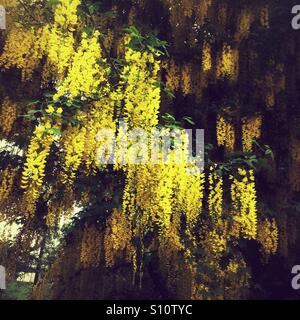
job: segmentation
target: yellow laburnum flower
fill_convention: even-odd
[[[58,80],[63,80],[65,73],[69,66],[74,53],[75,39],[72,32],[68,31],[64,31],[60,30],[56,25],[51,30],[49,37],[49,42],[48,49],[47,53],[49,62],[54,66],[57,71],[57,76]]]
[[[0,65],[7,69],[15,67],[21,71],[22,76],[22,80],[29,80],[31,77],[35,69],[38,67],[41,60],[46,53],[46,47],[48,36],[48,28],[46,27],[38,29],[35,29],[32,27],[28,29],[16,24],[9,32],[7,37],[2,55],[0,57]]]
[[[209,233],[206,240],[208,247],[208,249],[212,251],[212,253],[217,255],[221,254],[225,251],[227,246],[227,242],[226,238],[221,235],[220,235],[214,230],[210,232]]]
[[[3,201],[7,200],[10,194],[13,189],[13,185],[16,174],[16,173],[10,166],[6,168],[0,173],[0,182],[1,180],[0,187],[0,205],[2,205]]]
[[[0,120],[1,130],[4,135],[4,137],[7,137],[10,133],[17,117],[17,108],[16,104],[11,101],[8,97],[6,97],[3,102],[0,111]]]
[[[235,178],[231,177],[232,181],[231,190],[231,195],[233,210],[233,216],[234,220],[240,224],[243,237],[247,239],[256,239],[257,235],[257,207],[255,183],[254,174],[253,170],[248,171],[244,169],[239,168],[238,173],[239,177]]]
[[[63,113],[63,110],[60,106],[56,111],[56,113],[61,114]]]
[[[107,163],[110,157],[113,152],[116,127],[116,124],[114,120],[114,109],[115,105],[113,100],[109,99],[101,99],[100,101],[96,101],[90,108],[85,121],[84,122],[87,129],[85,137],[85,145],[84,149],[83,160],[87,169],[91,172],[97,169],[104,167],[100,164]],[[107,130],[105,135],[101,130]]]
[[[54,112],[55,110],[53,106],[51,105],[50,104],[46,110],[46,112],[50,114]]]
[[[180,67],[176,65],[175,61],[172,58],[171,60],[167,66],[167,70],[166,83],[167,88],[168,88],[173,91],[178,91],[180,87],[180,78],[181,76],[180,71]]]
[[[224,44],[221,55],[219,57],[217,63],[217,74],[216,74],[218,79],[221,78],[227,77],[231,79],[232,80],[236,80],[237,76],[238,76],[239,58],[239,53],[237,49],[232,49],[232,47],[226,44]]]
[[[217,132],[217,140],[218,146],[225,146],[225,147],[228,152],[232,152],[234,151],[235,143],[235,130],[234,126],[223,117],[219,115],[217,118],[216,130]]]
[[[65,184],[71,184],[75,178],[78,169],[82,162],[84,152],[85,140],[86,128],[69,127],[65,133],[63,140],[64,149],[65,153],[62,177],[62,182]]]
[[[252,152],[253,150],[253,139],[259,139],[261,136],[262,118],[261,116],[257,116],[255,117],[249,118],[245,118],[243,119],[242,130],[242,135],[243,151],[246,152]]]
[[[30,144],[27,151],[26,160],[22,174],[22,183],[21,187],[26,190],[24,197],[25,204],[29,205],[30,210],[34,209],[35,203],[39,196],[41,188],[43,184],[45,173],[46,160],[49,154],[51,146],[54,140],[54,136],[50,133],[46,133],[46,127],[42,126],[38,126],[35,130],[34,135],[31,140]],[[33,214],[34,212],[30,211],[29,214]]]
[[[209,9],[213,2],[213,0],[204,0],[200,2],[195,6],[194,5],[195,15],[195,16],[197,24],[202,25],[205,21],[205,19],[207,16]]]
[[[153,164],[145,164],[136,166],[130,165],[126,171],[127,176],[123,202],[123,210],[131,216],[135,217],[137,207],[143,211],[142,224],[146,229],[152,225],[157,225],[162,237],[168,236],[175,224],[179,229],[180,225],[180,219],[181,215],[185,215],[187,223],[188,233],[191,235],[202,209],[202,204],[204,189],[204,174],[199,173],[185,158],[182,163],[176,163],[172,152],[165,163]]]
[[[160,95],[161,91],[157,84],[159,78],[160,62],[156,60],[152,53],[142,52],[137,52],[127,47],[125,55],[125,58],[127,65],[125,66],[121,76],[122,78],[122,82],[125,86],[124,101],[125,99],[124,116],[125,120],[133,127],[140,128],[147,130],[152,128],[158,124],[158,116],[160,104]],[[151,71],[148,64],[152,65]]]
[[[257,238],[258,242],[262,245],[262,248],[265,254],[268,255],[274,254],[277,252],[278,246],[278,240],[279,232],[277,224],[275,220],[275,219],[265,219],[259,223],[258,226],[258,233]]]
[[[46,122],[44,126],[46,130],[47,129],[51,129],[52,126],[50,122],[48,122],[50,121]]]
[[[90,226],[85,226],[83,233],[80,250],[80,261],[82,265],[86,268],[94,268],[98,267],[100,263],[101,244],[101,236],[99,228],[100,227],[96,225],[92,225]]]
[[[63,80],[59,82],[57,92],[53,97],[55,100],[64,95],[66,95],[71,100],[79,95],[83,95],[86,97],[91,97],[95,94],[100,92],[104,93],[108,93],[109,91],[107,80],[108,68],[105,63],[105,59],[101,58],[101,48],[98,40],[99,32],[95,31],[92,37],[88,37],[86,33],[82,33],[82,38],[79,46],[77,50],[73,55],[71,64],[69,67],[67,75]],[[102,60],[102,64],[99,64],[99,60]],[[102,85],[100,89],[100,84]]]
[[[216,219],[220,217],[222,215],[223,211],[223,178],[215,173],[211,171],[209,175],[209,191],[208,202],[209,212],[212,217]]]
[[[238,41],[240,41],[244,39],[249,35],[251,24],[253,19],[251,11],[247,9],[242,9],[238,19],[237,31],[235,35],[235,39]]]
[[[190,64],[184,64],[181,71],[181,86],[183,94],[186,95],[190,94],[192,89],[192,76],[191,78],[192,72],[192,68]]]
[[[135,259],[135,254],[133,246],[131,242],[133,235],[133,231],[131,227],[131,223],[123,212],[113,208],[112,214],[110,218],[107,222],[104,237],[104,245],[105,263],[108,268],[114,265],[117,258],[121,258],[123,253],[125,253],[128,260]]]
[[[206,42],[205,41],[203,45],[202,58],[202,70],[205,72],[207,72],[211,70],[212,68],[212,64],[211,49],[210,45]]]
[[[239,261],[238,261],[235,259],[232,260],[231,259],[226,269],[226,271],[232,273],[236,273],[239,269]]]
[[[54,18],[55,23],[61,27],[65,28],[69,28],[69,29],[73,27],[77,24],[78,20],[77,12],[77,8],[81,2],[80,0],[59,0],[57,5],[55,9]]]

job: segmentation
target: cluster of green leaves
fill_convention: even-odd
[[[105,1],[96,1],[82,0],[81,4],[79,6],[79,14],[85,15],[89,17],[96,16],[94,15],[100,14],[103,16],[109,17],[110,18],[114,18],[116,17],[116,13],[115,12],[111,10],[106,8],[106,6]],[[54,0],[56,1],[58,0]]]
[[[220,176],[227,175],[235,171],[239,167],[243,167],[251,169],[255,171],[262,169],[266,169],[266,170],[270,169],[270,160],[273,161],[274,159],[274,155],[272,149],[267,145],[262,146],[255,140],[253,140],[258,147],[260,152],[254,153],[245,153],[241,151],[232,154],[225,157],[224,161],[218,162],[217,165],[216,171]],[[210,157],[210,155],[214,147],[212,144],[207,144],[205,147],[206,166],[209,167],[216,164]]]
[[[211,159],[211,155],[215,149],[214,144],[205,144],[205,163],[207,169],[211,167],[216,165],[216,173],[220,175],[220,176],[227,175],[234,171],[239,167],[243,167],[251,169],[257,171],[260,169],[269,169],[270,160],[274,161],[274,155],[272,150],[269,145],[261,145],[257,140],[253,139],[253,142],[257,149],[257,153],[246,153],[241,151],[225,156],[224,161],[219,161],[217,162]],[[195,124],[192,117],[183,117],[181,121],[176,120],[175,116],[168,113],[166,113],[161,117],[162,123],[159,127],[167,128],[171,130],[182,129],[187,125],[191,125],[194,126]]]
[[[171,99],[175,98],[175,96],[173,92],[168,88],[164,82],[160,81],[156,81],[153,85],[159,88],[165,93],[168,98],[173,98]]]
[[[192,117],[187,116],[182,118],[182,120],[181,121],[177,121],[175,117],[172,115],[168,113],[165,113],[161,118],[163,123],[162,126],[166,128],[173,129],[180,129],[184,128],[184,125],[187,124],[192,125],[194,126],[195,124],[192,118]]]
[[[127,46],[132,49],[138,51],[148,51],[152,53],[157,56],[162,56],[166,55],[167,56],[169,55],[167,49],[168,43],[165,41],[161,40],[157,38],[157,33],[150,33],[146,35],[142,35],[139,31],[135,26],[131,26],[125,29],[126,34],[127,33],[131,36],[131,40]]]
[[[52,118],[50,119],[60,118],[63,124],[70,124],[75,127],[76,126],[80,126],[83,124],[76,117],[76,112],[80,109],[86,108],[88,104],[88,100],[83,101],[79,98],[76,98],[71,101],[69,101],[66,97],[62,97],[57,100],[53,100],[54,93],[48,91],[44,93],[42,99],[32,101],[27,104],[28,107],[31,108],[26,114],[21,116],[27,118],[32,121],[38,122],[41,117]],[[60,107],[64,110],[62,114],[55,112],[48,113],[46,110],[50,104],[56,109]],[[57,128],[52,128],[48,129],[56,135],[62,135],[61,129]]]

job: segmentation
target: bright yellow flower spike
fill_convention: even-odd
[[[256,239],[257,235],[257,221],[256,194],[254,173],[252,169],[248,171],[244,169],[238,168],[238,178],[231,177],[232,181],[231,190],[231,194],[233,209],[233,217],[236,222],[240,224],[242,232],[243,237],[247,239]]]
[[[100,88],[100,84],[106,84],[106,75],[108,72],[108,68],[102,67],[98,62],[101,58],[101,48],[98,41],[99,33],[97,30],[90,39],[85,32],[83,33],[80,45],[74,55],[66,77],[59,83],[57,93],[52,97],[56,100],[65,94],[71,100],[81,94],[86,97],[92,97],[97,93],[108,93],[107,88],[104,86]],[[104,64],[106,59],[101,59]]]

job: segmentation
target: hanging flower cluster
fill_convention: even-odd
[[[204,42],[202,52],[202,70],[205,72],[207,72],[211,70],[212,68],[212,57],[211,48],[209,44],[210,43]]]
[[[239,52],[237,49],[233,49],[230,45],[224,43],[222,51],[217,60],[217,66],[216,75],[218,79],[222,78],[227,77],[232,80],[236,80],[238,75],[239,59]]]
[[[209,182],[209,187],[208,206],[210,215],[215,219],[217,219],[222,216],[223,210],[223,179],[222,177],[217,175],[217,173],[213,172],[213,168],[211,166],[211,171],[208,178]]]
[[[276,219],[265,219],[258,224],[257,237],[258,242],[262,245],[263,251],[267,256],[269,256],[276,253],[278,248],[278,239],[279,233],[277,224],[275,220]]]
[[[188,164],[183,164],[179,165],[171,161],[167,164],[150,164],[133,166],[128,169],[126,186],[124,192],[123,210],[131,216],[135,216],[137,206],[143,212],[143,216],[142,220],[150,227],[156,224],[162,234],[170,230],[171,224],[180,221],[180,215],[185,214],[189,230],[192,231],[198,216],[201,212],[204,186],[204,174],[190,174]]]
[[[203,25],[203,23],[204,23],[208,13],[208,11],[213,2],[213,0],[204,0],[195,4],[195,12],[196,20],[199,25]]]
[[[0,173],[0,207],[2,203],[2,202],[6,201],[9,196],[11,192],[16,174],[16,172],[10,167],[8,167]]]
[[[235,39],[238,41],[241,41],[245,39],[249,34],[252,21],[252,15],[250,10],[248,9],[242,9],[242,10],[238,19],[238,22],[237,31],[235,35]]]
[[[90,109],[90,110],[85,121],[87,129],[85,137],[85,144],[83,158],[86,168],[89,169],[95,170],[101,166],[101,162],[98,158],[102,158],[104,163],[109,163],[110,156],[113,152],[114,145],[113,142],[115,137],[116,127],[116,122],[114,119],[114,110],[116,102],[113,97],[113,94],[111,94],[110,99],[104,99],[100,101],[96,101]],[[106,134],[101,133],[100,129],[107,129]]]
[[[252,169],[248,171],[244,169],[238,168],[238,175],[235,179],[232,175],[231,178],[232,182],[231,189],[231,195],[233,210],[233,216],[234,220],[240,224],[243,237],[247,239],[256,239],[257,235],[257,221],[256,194],[254,173]]]
[[[193,12],[193,4],[194,6],[193,0],[182,0],[182,2],[183,12],[185,17],[189,17],[190,18],[192,16]]]
[[[252,152],[253,144],[253,139],[259,139],[261,136],[262,116],[258,116],[256,117],[249,118],[245,118],[243,119],[242,132],[242,137],[243,151],[246,152]]]
[[[99,230],[96,225],[92,224],[94,225],[88,226],[86,225],[83,231],[81,246],[80,251],[80,260],[82,264],[85,268],[96,268],[98,267],[100,262],[101,246],[101,235]]]
[[[0,112],[0,118],[1,130],[4,136],[7,137],[10,133],[15,122],[17,115],[17,109],[16,104],[11,101],[8,97],[5,97],[5,98],[2,104]]]
[[[238,272],[240,262],[238,260],[234,259],[235,260],[230,260],[230,261],[226,269],[227,272],[232,273],[237,273],[237,270]]]
[[[71,100],[81,94],[86,97],[92,97],[97,93],[108,93],[107,91],[101,92],[99,87],[101,83],[105,82],[108,69],[102,68],[98,62],[101,58],[101,48],[98,41],[99,33],[97,30],[91,37],[88,37],[86,33],[82,34],[81,42],[73,56],[71,64],[68,70],[68,73],[64,80],[59,83],[57,93],[52,97],[56,100],[62,96],[66,95]],[[108,88],[105,85],[103,90]],[[102,61],[105,65],[105,60]]]
[[[190,64],[184,64],[181,71],[181,88],[184,95],[187,95],[191,93],[192,87],[192,80],[191,76],[192,72],[192,68]]]
[[[173,58],[171,60],[167,66],[166,84],[167,88],[168,88],[173,91],[178,91],[180,88],[180,67],[176,65],[176,64]]]
[[[108,167],[100,164],[100,159],[107,159],[111,156],[114,146],[110,141],[116,138],[119,143],[124,138],[120,119],[125,120],[129,129],[142,128],[148,133],[157,128],[161,97],[160,78],[161,56],[154,50],[139,51],[129,44],[130,37],[121,38],[118,48],[114,47],[115,38],[114,31],[108,30],[104,43],[108,50],[116,50],[124,56],[124,66],[118,70],[119,82],[114,78],[109,84],[111,68],[103,55],[99,31],[94,31],[88,34],[80,30],[77,12],[80,0],[59,0],[55,8],[53,22],[42,28],[25,29],[19,26],[9,33],[0,62],[6,68],[16,67],[22,71],[23,80],[28,80],[39,65],[43,73],[44,87],[51,83],[56,91],[53,103],[40,112],[45,115],[39,119],[28,148],[22,178],[22,186],[25,190],[22,206],[26,213],[33,217],[36,202],[41,195],[49,197],[46,224],[51,228],[57,226],[60,214],[74,210],[75,200],[84,206],[90,204],[92,196],[89,188],[77,196],[75,186],[77,176],[93,174]],[[194,297],[209,293],[209,281],[195,279],[199,274],[199,261],[216,272],[216,279],[227,283],[229,277],[240,272],[244,265],[242,258],[230,257],[225,265],[221,265],[221,259],[240,238],[257,239],[262,245],[266,253],[273,254],[277,250],[278,230],[276,222],[267,220],[257,225],[256,191],[253,171],[239,169],[235,176],[231,176],[231,207],[225,203],[227,177],[219,175],[213,166],[208,173],[206,183],[205,176],[189,158],[187,152],[188,140],[181,130],[181,162],[177,163],[178,156],[172,148],[164,161],[160,154],[157,163],[125,164],[119,161],[122,157],[128,160],[133,156],[130,147],[118,153],[114,169],[121,169],[125,177],[122,210],[114,209],[107,219],[105,231],[100,232],[98,225],[85,225],[76,253],[78,262],[86,268],[97,268],[101,262],[102,252],[106,267],[112,267],[121,259],[132,262],[133,270],[143,274],[143,258],[145,254],[145,237],[154,234],[151,245],[157,252],[161,269],[167,273],[167,285],[174,288],[180,272],[185,272],[191,284]],[[201,91],[208,83],[216,64],[216,79],[236,80],[239,73],[239,54],[237,49],[225,43],[215,62],[212,43],[208,40],[203,42],[200,77],[199,66],[194,71],[193,64],[186,62],[179,66],[172,58],[166,65],[166,86],[175,92],[181,90],[184,96]],[[199,1],[184,0],[177,4],[170,0],[170,18],[174,30],[181,24],[194,17],[199,25],[205,22],[212,0]],[[224,116],[218,115],[216,126],[218,146],[224,146],[227,152],[233,152],[236,146],[235,125]],[[261,136],[262,117],[242,118],[242,142],[244,152],[252,152],[252,139],[257,139]],[[61,178],[50,191],[45,180],[46,162],[53,144],[59,149],[54,172],[58,170]],[[5,97],[0,116],[3,134],[9,135],[16,119],[16,105]],[[253,18],[251,12],[245,9],[241,13],[237,23],[236,41],[240,42],[248,36]],[[274,75],[267,75],[267,93],[272,93],[271,97],[266,95],[268,105],[275,104],[275,93],[284,88],[282,80],[277,83]],[[8,198],[14,178],[10,172],[5,170],[1,175],[0,201]],[[227,21],[228,4],[216,4],[219,23],[224,27]],[[65,195],[58,200],[52,194],[61,182],[71,188],[64,187]],[[200,90],[194,83],[196,76],[201,79]],[[139,151],[142,156],[148,156],[145,145]],[[136,12],[132,10],[129,18],[134,21]],[[111,201],[112,195],[104,196],[105,201]],[[109,129],[109,136],[105,135],[101,129]],[[278,74],[283,73],[284,68],[278,66]],[[171,134],[166,129],[162,135]],[[208,205],[202,206],[204,198]],[[74,103],[80,98],[79,106]]]
[[[57,205],[54,201],[50,201],[48,204],[48,210],[46,218],[46,225],[51,228],[57,226],[59,215],[63,212],[63,208],[60,207],[58,202],[58,204]]]
[[[78,169],[82,162],[82,158],[84,153],[85,141],[86,128],[83,127],[79,129],[78,128],[74,128],[70,126],[68,130],[66,130],[63,139],[65,155],[63,171],[62,176],[63,180],[61,181],[65,184],[71,184],[75,178]]]
[[[24,80],[29,80],[32,76],[33,73],[40,63],[42,58],[46,52],[46,48],[48,36],[48,28],[35,29],[32,27],[27,29],[17,24],[9,31],[9,33],[7,37],[2,55],[0,57],[0,65],[7,69],[15,67],[21,71],[23,81]]]
[[[68,69],[71,60],[74,54],[75,46],[75,40],[73,32],[60,30],[55,24],[51,29],[49,35],[47,52],[48,60],[48,70],[52,68],[56,71],[56,78],[61,81],[64,78],[66,70]]]
[[[39,196],[44,181],[46,161],[49,154],[51,146],[54,140],[54,135],[51,131],[51,123],[47,123],[44,125],[40,125],[36,127],[34,134],[27,151],[26,160],[24,168],[22,175],[22,183],[21,187],[26,189],[25,196],[26,201],[28,209],[28,214],[34,214],[35,203]]]
[[[228,10],[228,4],[223,2],[224,3],[219,3],[217,9],[217,15],[218,21],[222,27],[225,27],[227,20]]]
[[[107,222],[107,224],[104,235],[104,245],[105,263],[107,267],[114,266],[117,258],[122,258],[123,253],[127,260],[131,261],[135,266],[136,262],[136,253],[132,243],[133,231],[130,222],[124,213],[124,212],[114,209],[111,216]]]
[[[214,231],[210,231],[207,237],[206,241],[207,245],[207,248],[212,251],[213,254],[218,255],[222,254],[226,249],[227,247],[227,242],[226,238],[222,235],[218,234],[217,231],[213,230]]]
[[[45,28],[49,28],[47,52],[47,61],[45,65],[46,70],[43,72],[52,73],[56,76],[54,78],[61,82],[64,78],[67,70],[74,54],[75,46],[75,37],[74,32],[78,22],[77,8],[80,3],[80,0],[60,0],[55,8],[54,15],[54,22],[50,28],[46,24]]]
[[[59,26],[63,28],[69,29],[69,30],[75,26],[78,22],[77,7],[80,5],[81,1],[79,0],[60,0],[57,5],[55,9],[54,18],[55,23]]]
[[[218,146],[225,146],[226,150],[230,152],[234,151],[235,145],[235,133],[234,126],[229,122],[222,116],[219,115],[217,118],[216,130],[217,132],[217,140]]]
[[[149,130],[158,124],[158,115],[160,104],[160,89],[157,84],[160,68],[160,62],[155,57],[153,53],[135,51],[130,48],[127,48],[125,55],[126,64],[121,76],[122,79],[121,84],[125,85],[124,98],[125,105],[124,110],[124,119],[131,127]],[[147,66],[149,65],[153,66],[150,68]]]

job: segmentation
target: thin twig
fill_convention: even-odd
[[[26,4],[24,4],[22,0],[19,0],[19,2],[27,13],[33,20],[39,24],[41,24],[40,21],[38,21],[27,7]]]

